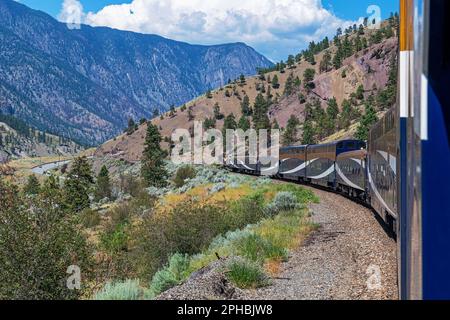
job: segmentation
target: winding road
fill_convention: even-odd
[[[39,166],[37,166],[31,169],[32,173],[40,175],[44,175],[47,172],[54,169],[62,167],[65,164],[67,164],[71,162],[71,160],[64,160],[62,161],[57,161],[49,163],[44,164]]]

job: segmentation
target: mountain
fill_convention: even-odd
[[[193,45],[168,39],[155,35],[147,35],[104,28],[98,28],[82,25],[80,29],[71,30],[45,13],[33,10],[12,0],[0,0],[0,112],[16,116],[36,128],[70,138],[85,144],[98,144],[119,133],[125,126],[129,117],[137,119],[150,117],[155,110],[166,111],[172,105],[180,105],[209,90],[225,85],[229,79],[236,79],[240,74],[249,75],[255,74],[257,68],[272,66],[271,62],[251,48],[242,43],[209,46]]]
[[[83,148],[72,141],[36,130],[30,127],[24,122],[11,116],[0,114],[0,164],[16,159],[27,157],[62,156],[73,155],[83,150]]]
[[[308,114],[308,119],[314,128],[314,141],[316,142],[354,137],[359,121],[364,114],[366,105],[371,105],[380,116],[395,102],[396,92],[396,81],[398,54],[397,21],[386,21],[380,30],[351,31],[347,34],[330,42],[326,49],[309,49],[313,52],[314,59],[306,58],[310,55],[306,53],[297,56],[297,61],[290,67],[281,63],[258,76],[247,77],[244,82],[236,81],[211,93],[209,97],[204,95],[188,103],[183,107],[153,119],[152,123],[158,126],[164,139],[163,147],[168,148],[171,135],[174,129],[181,128],[192,130],[194,122],[214,118],[214,106],[218,105],[224,118],[233,113],[237,123],[242,115],[241,105],[247,95],[252,108],[259,93],[268,101],[269,88],[271,95],[267,115],[272,124],[277,123],[282,130],[281,135],[285,133],[289,118],[293,115],[299,119],[298,132],[292,144],[300,144],[304,126]],[[140,160],[144,146],[144,141],[147,125],[142,123],[132,134],[123,134],[105,143],[96,150],[97,162],[102,162],[103,157],[135,162]],[[338,115],[330,128],[326,117],[328,104],[335,99],[338,106]],[[305,73],[306,69],[312,69],[316,72],[312,84],[305,86]],[[324,68],[324,56],[327,51],[332,59],[328,66]],[[332,62],[337,54],[341,55],[342,62],[333,67]],[[224,119],[218,119],[215,126],[220,130],[224,124]],[[352,111],[346,119],[344,104]],[[275,75],[278,79],[279,87],[272,85]],[[253,116],[248,116],[250,123],[254,122]],[[362,90],[361,95],[357,94],[359,86]],[[296,77],[301,84],[296,86]]]

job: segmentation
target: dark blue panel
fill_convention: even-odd
[[[429,130],[429,140],[422,143],[422,202],[422,223],[423,229],[422,233],[423,257],[423,299],[450,299],[450,169],[450,151],[447,130],[450,125],[444,117],[443,108],[449,108],[450,106],[442,106],[436,96],[431,85],[428,98],[430,123]]]

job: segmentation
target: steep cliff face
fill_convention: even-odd
[[[146,35],[103,28],[94,28],[84,25],[78,30],[71,30],[44,13],[30,9],[14,1],[2,0],[0,4],[0,109],[3,113],[12,114],[43,130],[52,132],[90,144],[99,143],[117,134],[125,126],[128,116],[137,119],[150,116],[155,109],[165,111],[172,105],[181,105],[208,90],[221,86],[242,74],[251,75],[256,73],[256,68],[270,66],[271,62],[251,48],[242,43],[207,46],[192,45],[167,39],[154,35]]]

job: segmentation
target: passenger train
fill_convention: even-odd
[[[450,299],[450,0],[400,0],[400,25],[399,86],[398,103],[377,123],[370,130],[368,141],[346,140],[326,144],[284,147],[279,149],[279,159],[272,177],[324,187],[365,202],[380,216],[396,235],[398,247],[399,294],[402,299]],[[261,162],[246,158],[245,162],[233,160],[226,165],[234,171],[258,175],[268,169]]]

